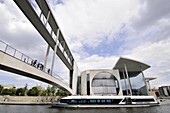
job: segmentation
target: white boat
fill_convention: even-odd
[[[57,102],[55,102],[52,106],[52,107],[56,107],[73,108],[106,108],[123,107],[146,107],[159,105],[159,102],[153,97],[155,96],[69,96],[61,99]]]

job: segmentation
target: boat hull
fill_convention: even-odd
[[[147,105],[149,104],[145,105],[66,105],[60,104],[56,104],[51,106],[54,108],[131,108],[146,107],[157,106],[160,104],[155,104]]]
[[[159,105],[159,102],[152,96],[94,96],[69,96],[71,97],[66,97],[60,100],[60,101],[53,104],[52,107],[63,108],[123,108],[121,107],[125,108],[140,107],[146,107],[155,106]]]

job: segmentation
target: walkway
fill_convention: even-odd
[[[45,69],[38,68],[34,66],[31,65],[32,59],[26,55],[18,51],[14,48],[1,41],[0,42],[0,69],[10,72],[14,73],[31,78],[39,80],[55,86],[65,91],[67,91],[72,94],[72,90],[69,86],[62,78],[58,76],[53,76],[57,74],[52,73],[54,74],[51,75],[47,73],[47,69],[44,67]]]

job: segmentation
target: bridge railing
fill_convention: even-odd
[[[17,50],[11,46],[0,40],[0,51],[1,51],[15,58],[17,58],[17,59],[26,63],[29,65],[31,65],[36,68],[39,69],[44,72],[50,75],[49,68],[43,66],[43,64],[41,63],[39,63],[40,64],[42,65],[42,67],[38,66],[38,63],[38,62],[34,65],[33,66],[33,61],[35,61],[35,60],[28,56]],[[51,75],[54,76],[54,77],[59,79],[59,80],[67,85],[69,84],[61,77],[57,74],[53,72],[52,71]]]

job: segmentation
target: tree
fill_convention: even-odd
[[[0,95],[1,95],[3,90],[3,86],[1,84],[0,86]]]
[[[47,92],[48,96],[55,96],[56,94],[56,89],[53,85],[52,87],[48,86],[47,88]]]
[[[52,97],[53,96],[57,95],[55,94],[56,92],[56,89],[53,85],[51,88]]]
[[[70,95],[66,92],[60,89],[58,89],[56,95],[59,96],[67,96]]]
[[[37,87],[31,87],[33,88],[29,90],[27,94],[29,96],[39,96],[40,92],[40,89],[39,91]]]
[[[25,96],[25,88],[18,88],[16,91],[16,95],[19,96]]]
[[[46,96],[47,94],[47,90],[41,90],[41,94],[39,95],[43,96]]]
[[[2,95],[7,95],[14,96],[15,94],[15,89],[14,88],[6,89],[8,88],[4,89],[3,88]]]
[[[47,91],[47,95],[50,96],[51,96],[52,90],[51,92],[51,88],[48,84]]]

